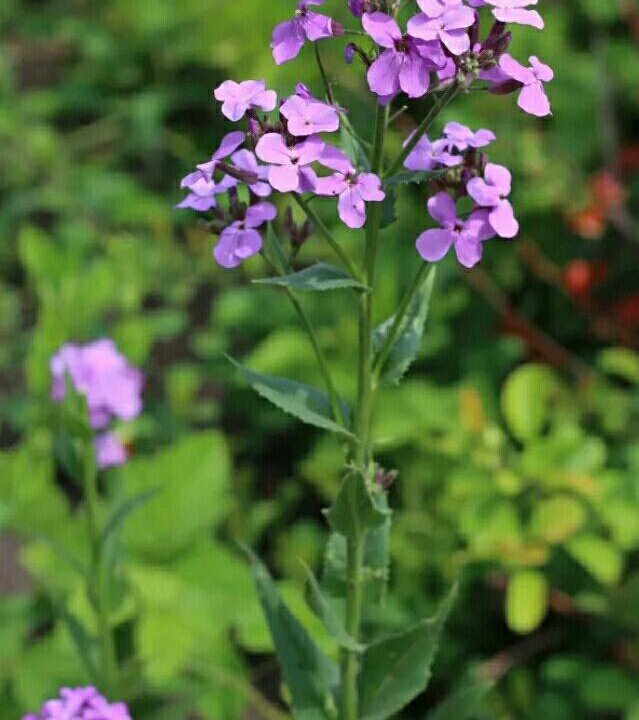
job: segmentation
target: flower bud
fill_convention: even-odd
[[[353,43],[348,43],[344,50],[344,59],[347,64],[352,64],[356,53],[356,45]]]

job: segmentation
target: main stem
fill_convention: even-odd
[[[85,462],[85,509],[89,542],[91,555],[91,571],[89,592],[95,611],[101,660],[102,680],[105,693],[113,693],[117,670],[117,663],[114,639],[109,622],[109,611],[108,588],[103,552],[103,546],[98,517],[98,497],[97,474],[93,460]]]
[[[367,475],[371,457],[370,429],[372,413],[373,387],[372,364],[372,337],[373,293],[382,215],[382,203],[370,203],[368,211],[363,265],[365,282],[372,291],[360,294],[359,303],[358,355],[358,391],[356,421],[355,427],[357,439],[354,461],[359,471]],[[355,640],[359,641],[362,609],[362,569],[364,549],[364,537],[359,535],[347,541],[346,590],[346,611],[345,620],[346,630]],[[342,720],[358,720],[358,693],[359,653],[344,648],[341,663],[342,685]],[[378,107],[371,168],[372,173],[380,175],[382,170],[384,146],[388,119],[388,108]]]

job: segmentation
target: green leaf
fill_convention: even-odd
[[[577,532],[582,526],[586,518],[586,513],[584,507],[580,501],[573,497],[560,495],[543,500],[534,506],[529,526],[531,534],[547,542],[554,543],[564,542]]]
[[[330,401],[327,395],[311,386],[291,380],[270,375],[257,373],[248,369],[229,357],[230,361],[235,365],[245,379],[257,393],[285,412],[308,424],[349,437],[353,437],[349,430],[333,420]]]
[[[413,297],[408,308],[398,336],[384,365],[382,379],[389,384],[398,384],[416,357],[421,346],[425,324],[428,314],[436,276],[436,267],[432,267]],[[376,353],[382,348],[395,320],[394,315],[382,324],[374,331],[373,342]]]
[[[96,644],[89,636],[84,627],[75,616],[70,613],[63,608],[59,608],[58,611],[63,622],[66,626],[72,639],[78,653],[87,671],[95,683],[99,682],[100,674],[95,659]]]
[[[305,565],[308,583],[307,601],[312,610],[322,622],[335,641],[339,646],[355,652],[363,652],[364,646],[359,643],[347,632],[341,619],[337,614],[332,606],[324,595],[316,578],[311,569]]]
[[[597,360],[598,366],[605,372],[633,384],[639,383],[639,354],[628,348],[616,347],[603,349],[599,354]]]
[[[542,365],[530,364],[519,368],[512,373],[507,380],[502,391],[501,402],[504,416],[510,430],[517,439],[523,442],[536,438],[540,435],[547,418],[550,401],[557,387],[557,383],[554,373],[547,367]]]
[[[369,158],[365,146],[366,142],[361,138],[357,134],[353,128],[348,117],[345,113],[340,113],[340,142],[341,148],[354,163],[356,167],[365,172],[370,172],[371,168]]]
[[[510,579],[506,595],[506,619],[509,627],[515,632],[522,634],[530,633],[540,625],[547,613],[549,589],[547,581],[544,575],[538,571],[526,570],[515,573]]]
[[[583,534],[571,539],[566,547],[568,553],[596,579],[604,585],[614,585],[619,581],[623,570],[623,557],[618,548],[606,539],[590,534]]]
[[[443,169],[442,171],[411,171],[401,172],[384,181],[384,187],[385,189],[397,187],[408,184],[416,184],[428,181],[440,177],[448,171]]]
[[[152,488],[145,491],[125,498],[115,509],[103,528],[102,535],[102,543],[106,543],[110,537],[122,524],[127,518],[130,515],[150,501],[160,490],[160,488]]]
[[[339,678],[337,666],[327,658],[317,646],[304,628],[283,603],[276,586],[265,566],[252,552],[248,551],[257,592],[271,633],[286,685],[290,693],[294,716],[303,720],[322,720],[335,717],[336,712],[335,691]]]
[[[465,677],[454,687],[447,697],[438,704],[427,716],[426,720],[470,720],[478,710],[483,699],[492,686],[491,682],[470,673]]]
[[[327,519],[332,530],[355,542],[362,539],[366,532],[379,526],[385,521],[389,511],[380,509],[375,502],[362,474],[357,472],[347,473],[343,480],[334,503],[325,513]]]
[[[320,262],[293,274],[254,280],[255,284],[271,285],[290,288],[301,291],[323,291],[345,289],[368,290],[367,286],[357,280],[344,270],[324,262]]]
[[[385,638],[369,646],[363,655],[360,683],[360,712],[362,720],[383,720],[395,714],[419,694],[425,690],[431,677],[431,669],[438,645],[443,625],[449,614],[456,597],[455,588],[444,601],[434,618],[425,620],[404,631]]]
[[[396,211],[396,206],[397,196],[395,188],[388,188],[385,194],[385,198],[382,203],[382,215],[380,225],[382,229],[387,227],[394,223],[398,219]]]

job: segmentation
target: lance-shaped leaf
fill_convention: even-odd
[[[433,267],[414,294],[410,302],[396,337],[389,350],[383,366],[382,379],[389,384],[397,384],[401,379],[415,359],[421,346],[425,323],[428,315],[437,269]],[[376,353],[383,352],[389,335],[393,330],[396,316],[392,316],[374,330],[373,343]]]
[[[308,580],[307,587],[307,601],[312,610],[322,622],[335,641],[339,646],[355,652],[363,652],[364,646],[357,642],[345,629],[342,619],[329,601],[324,595],[316,578],[311,569],[305,565]]]
[[[471,720],[480,708],[481,702],[492,686],[491,682],[474,674],[468,673],[452,690],[427,716],[426,720]]]
[[[408,184],[417,184],[431,180],[440,177],[446,173],[448,169],[433,171],[409,171],[401,172],[389,178],[384,181],[384,188],[394,188]]]
[[[236,366],[242,375],[257,393],[285,412],[294,416],[306,423],[326,430],[347,436],[353,437],[350,431],[345,427],[337,423],[333,418],[330,400],[326,394],[311,386],[284,378],[255,372],[248,369],[229,357],[230,361]],[[343,403],[342,407],[344,416],[348,418],[348,409]]]
[[[342,269],[327,263],[320,262],[295,273],[256,280],[252,281],[257,284],[270,285],[289,288],[301,291],[324,291],[345,289],[368,290],[367,286],[352,277],[349,273]]]
[[[150,488],[152,489],[132,495],[123,499],[121,503],[117,505],[106,523],[102,532],[102,542],[105,544],[112,534],[123,524],[126,519],[138,509],[142,507],[149,501],[158,494],[160,488]]]
[[[262,562],[251,552],[247,551],[250,557],[253,575],[258,594],[275,647],[277,656],[281,666],[284,680],[290,693],[294,715],[301,720],[325,720],[334,716],[337,707],[335,693],[339,678],[337,666],[324,655],[304,628],[285,605],[270,574]]]
[[[343,480],[334,503],[325,513],[331,529],[347,538],[356,541],[362,539],[367,532],[383,524],[389,514],[388,510],[379,507],[368,488],[362,474],[358,472],[347,473]]]
[[[381,228],[385,228],[391,225],[398,219],[396,209],[397,196],[395,188],[390,187],[385,190],[385,198],[382,203],[382,215],[380,225]]]
[[[426,689],[431,676],[431,669],[438,645],[442,629],[452,607],[456,594],[454,589],[440,607],[434,618],[425,620],[404,631],[387,637],[369,646],[363,655],[360,682],[360,715],[363,720],[384,720],[396,713],[418,695]]]

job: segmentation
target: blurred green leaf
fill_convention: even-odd
[[[509,580],[506,597],[506,617],[509,627],[514,631],[521,634],[530,633],[540,625],[546,615],[548,607],[549,591],[548,582],[542,573],[532,570],[525,570],[514,573]]]

